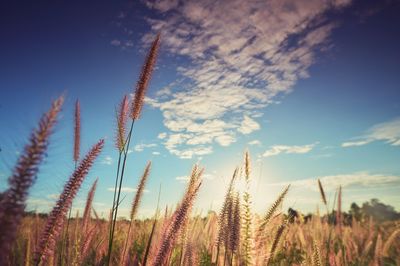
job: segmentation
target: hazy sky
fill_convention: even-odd
[[[64,4],[47,1],[3,4],[0,13],[0,188],[4,189],[11,170],[31,131],[52,100],[65,91],[67,98],[61,117],[51,141],[47,159],[30,194],[28,208],[44,211],[52,207],[57,196],[72,170],[73,106],[76,99],[80,99],[82,115],[82,154],[100,138],[106,137],[106,147],[84,183],[74,206],[81,209],[88,190],[95,178],[99,178],[94,207],[105,217],[111,205],[117,153],[114,147],[115,109],[123,95],[132,93],[147,49],[157,32],[161,32],[161,50],[142,117],[135,125],[131,152],[128,161],[121,215],[126,215],[141,173],[148,159],[153,161],[153,167],[139,215],[150,216],[156,204],[158,189],[162,183],[161,201],[163,205],[176,203],[182,195],[186,176],[197,161],[206,168],[203,186],[196,204],[198,212],[219,208],[229,179],[235,167],[242,164],[243,153],[247,148],[252,156],[253,201],[256,211],[264,211],[287,183],[293,184],[285,205],[311,212],[321,203],[315,179],[320,178],[332,202],[336,187],[342,184],[345,208],[353,201],[360,203],[374,197],[400,208],[400,70],[400,6],[399,1],[300,0],[294,1],[271,0],[253,1],[230,0],[206,1],[153,0],[149,1],[68,1]]]

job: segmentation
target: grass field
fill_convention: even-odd
[[[245,152],[243,163],[234,171],[229,184],[225,189],[224,203],[219,213],[210,212],[205,215],[200,215],[192,211],[198,192],[202,187],[203,167],[194,165],[180,202],[172,208],[157,207],[151,219],[137,220],[136,214],[140,206],[141,198],[151,171],[151,162],[145,168],[132,203],[129,219],[120,221],[118,214],[122,183],[134,122],[140,118],[145,95],[156,60],[159,43],[159,35],[153,43],[142,70],[133,100],[124,97],[116,117],[117,124],[115,145],[119,155],[114,191],[114,198],[110,205],[109,219],[100,219],[92,205],[97,182],[89,189],[84,213],[70,214],[71,205],[81,185],[104,145],[104,140],[99,140],[84,157],[80,157],[80,104],[76,102],[75,115],[75,128],[74,159],[76,166],[51,212],[45,215],[25,213],[25,204],[41,163],[45,156],[50,137],[63,103],[63,96],[53,102],[49,111],[44,114],[37,127],[33,132],[9,179],[9,188],[1,194],[0,207],[0,265],[400,265],[400,221],[375,222],[373,218],[363,215],[357,217],[342,210],[342,188],[338,187],[336,201],[331,206],[327,203],[323,184],[316,180],[321,196],[320,210],[307,216],[296,210],[282,210],[281,206],[290,190],[290,186],[285,187],[265,214],[257,214],[252,209],[252,196],[248,189],[252,180],[250,153]],[[239,181],[245,183],[245,190],[239,192],[237,185]]]

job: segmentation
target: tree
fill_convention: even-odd
[[[366,202],[362,204],[361,211],[362,215],[366,217],[372,217],[374,220],[379,222],[389,220],[393,220],[400,219],[400,213],[396,212],[396,211],[393,206],[387,205],[381,202],[377,199],[372,199],[368,202]],[[357,209],[355,205],[354,211],[358,210]]]

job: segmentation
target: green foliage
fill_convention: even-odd
[[[211,266],[212,264],[212,259],[211,254],[208,253],[206,248],[203,247],[200,253],[200,260],[199,265],[202,266]]]
[[[270,261],[269,265],[289,265],[300,264],[306,259],[307,255],[305,251],[299,247],[297,247],[297,243],[295,243],[288,249],[279,251],[275,256],[273,260]]]
[[[395,210],[393,206],[387,205],[381,202],[377,199],[372,199],[368,202],[364,202],[360,208],[356,203],[352,203],[350,209],[349,213],[358,221],[362,219],[368,219],[372,217],[374,221],[380,222],[387,221],[392,221],[400,219],[400,213]]]

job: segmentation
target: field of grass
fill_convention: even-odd
[[[377,222],[366,216],[356,217],[342,211],[342,187],[338,188],[336,200],[332,206],[328,206],[323,185],[316,181],[321,195],[321,211],[306,216],[296,210],[282,211],[281,207],[291,186],[285,187],[265,214],[259,215],[252,210],[252,196],[248,189],[252,181],[250,154],[245,152],[244,163],[235,170],[227,187],[223,205],[219,213],[211,212],[204,216],[191,213],[202,183],[203,168],[197,165],[193,167],[187,186],[179,203],[173,208],[158,207],[151,219],[137,221],[136,216],[151,168],[151,162],[146,166],[137,188],[128,220],[118,220],[118,211],[125,168],[134,122],[140,118],[145,95],[156,60],[159,43],[159,35],[151,47],[137,84],[134,100],[123,97],[117,114],[116,145],[119,156],[115,182],[114,197],[110,205],[109,219],[100,219],[92,205],[97,180],[88,192],[85,210],[82,215],[70,213],[73,200],[96,158],[103,148],[104,140],[99,140],[85,156],[80,156],[80,104],[76,102],[75,115],[75,127],[74,160],[76,166],[51,212],[45,215],[25,213],[26,201],[46,152],[50,137],[63,103],[63,96],[53,102],[49,111],[43,115],[38,126],[33,132],[9,179],[9,188],[0,195],[0,265],[400,265],[400,221]],[[236,186],[239,180],[244,181],[247,189],[240,193]]]

